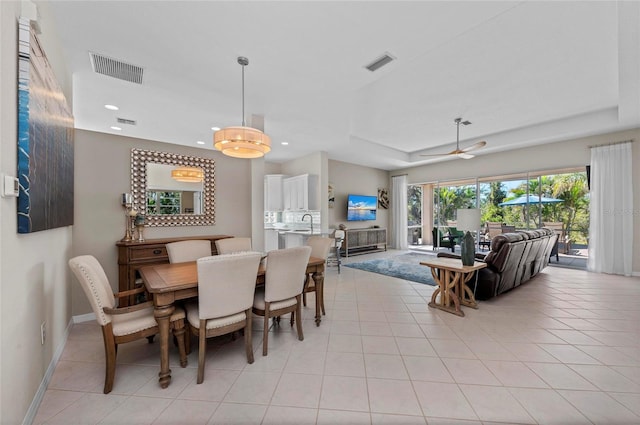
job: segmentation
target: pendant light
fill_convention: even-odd
[[[244,68],[249,62],[247,58],[242,56],[237,58],[238,63],[242,66],[242,126],[227,127],[217,131],[214,134],[214,146],[224,154],[232,157],[241,158],[258,158],[263,156],[271,150],[270,146],[271,144],[270,138],[260,130],[245,126],[244,89]]]

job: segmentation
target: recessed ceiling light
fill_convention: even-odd
[[[204,145],[206,143],[203,141],[197,141],[196,143],[200,145]]]
[[[103,106],[106,108],[106,109],[115,111],[119,110],[119,107],[118,107],[114,105],[107,104]]]
[[[118,131],[122,130],[122,128],[115,126],[114,126],[109,127],[113,130],[117,130]]]
[[[289,144],[289,142],[281,142],[281,145],[285,145],[285,146]]]
[[[219,131],[220,129],[220,127],[214,127],[216,126],[210,128],[214,131]]]

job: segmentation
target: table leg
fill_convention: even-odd
[[[315,320],[316,326],[319,326],[321,321],[321,316],[324,309],[324,297],[323,293],[324,281],[324,275],[323,271],[318,271],[311,274],[315,284],[316,313]]]
[[[432,268],[432,274],[435,280],[438,284],[438,288],[433,292],[429,307],[437,308],[463,317],[464,313],[460,308],[460,302],[455,290],[461,279],[460,273],[447,270],[440,270],[440,274],[436,272],[437,268]],[[437,304],[436,299],[438,294],[440,294],[440,302]],[[454,305],[452,308],[451,304],[452,300]]]
[[[161,388],[167,388],[171,380],[171,371],[169,367],[169,345],[170,323],[170,318],[175,309],[173,305],[169,305],[165,306],[156,306],[154,310],[154,316],[158,322],[160,337],[160,364],[159,381]]]
[[[476,309],[478,309],[478,305],[473,293],[469,287],[465,284],[479,271],[474,272],[465,274],[464,278],[460,279],[459,288],[459,292],[458,290],[460,300],[460,304]]]

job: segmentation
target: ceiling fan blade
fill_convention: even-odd
[[[480,141],[464,149],[462,149],[463,152],[467,152],[484,147],[485,146],[487,142],[485,141]]]
[[[475,157],[475,155],[470,154],[463,152],[457,154],[457,157],[463,159],[471,159]]]

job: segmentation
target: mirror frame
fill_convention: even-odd
[[[215,225],[215,210],[214,206],[215,200],[215,164],[213,159],[163,152],[131,148],[131,190],[134,208],[140,213],[145,214],[145,227],[195,226]],[[146,211],[147,163],[154,163],[181,166],[201,167],[204,172],[203,190],[203,214],[147,215]]]

